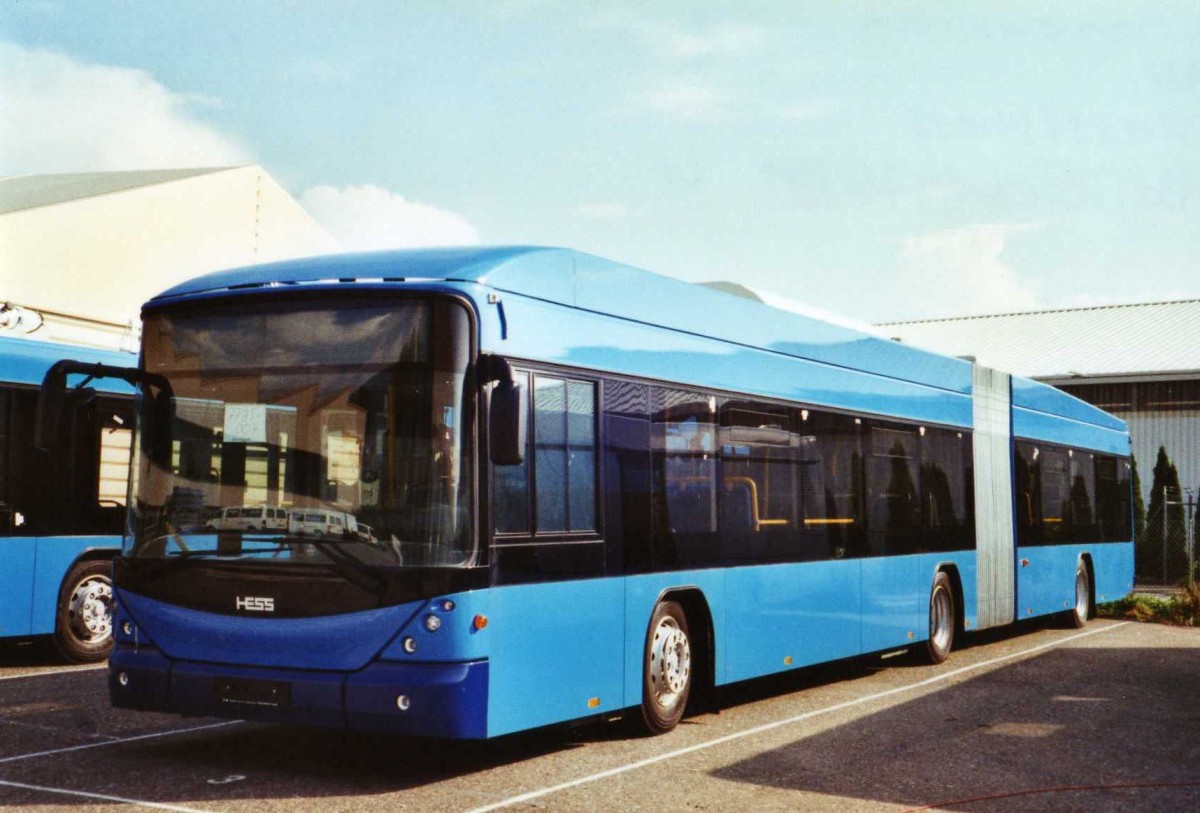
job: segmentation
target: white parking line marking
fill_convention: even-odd
[[[104,747],[133,742],[224,727],[241,723],[242,721],[232,720],[213,724],[209,724],[181,729],[176,729],[110,740],[103,742],[85,744],[1,758],[0,764],[4,764],[46,756]]]
[[[8,675],[0,676],[0,681],[4,681],[35,677],[82,672],[93,671],[101,669],[107,669],[107,663],[88,666],[73,666],[50,669],[34,672],[29,672],[12,675]]]
[[[187,813],[206,813],[196,808],[192,808],[176,805],[139,800],[103,794],[48,787],[9,781],[0,780],[0,786],[4,786],[40,792],[78,797],[94,800],[99,800],[115,802],[143,807]]]
[[[469,813],[486,813],[622,774],[631,771],[813,718],[946,681],[963,674],[1059,646],[1083,638],[1112,631],[1132,622],[1121,622],[1113,625],[1076,634],[1024,650],[966,666],[911,684],[894,688],[820,709],[814,710],[686,747],[559,784],[522,794],[488,805],[472,809]]]

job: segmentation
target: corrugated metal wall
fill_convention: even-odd
[[[1110,412],[1129,423],[1133,453],[1137,461],[1145,502],[1149,505],[1154,467],[1159,447],[1164,447],[1170,459],[1177,467],[1182,488],[1200,489],[1200,380],[1130,384],[1062,385],[1061,389]]]

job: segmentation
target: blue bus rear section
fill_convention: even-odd
[[[677,558],[669,567],[613,554],[611,450],[598,448],[600,530],[563,555],[579,563],[597,551],[601,565],[584,577],[550,569],[507,572],[501,560],[520,553],[526,563],[550,552],[532,532],[525,542],[497,538],[487,526],[489,587],[436,595],[382,609],[312,618],[257,618],[185,608],[118,586],[117,648],[111,660],[110,687],[115,705],[201,716],[225,716],[450,737],[481,738],[633,708],[642,703],[647,624],[662,600],[681,601],[697,634],[694,668],[719,686],[831,660],[916,646],[929,639],[930,588],[939,572],[952,576],[963,633],[981,628],[979,555],[971,547],[893,555],[855,551],[842,558],[743,565],[716,555],[701,567]],[[456,296],[469,304],[477,321],[477,352],[502,355],[530,376],[580,377],[603,389],[611,379],[729,399],[753,398],[782,409],[827,409],[841,415],[970,437],[973,427],[973,365],[576,253],[518,248],[404,252],[320,258],[212,274],[174,288],[150,303],[147,312],[168,312],[176,306],[274,300],[282,290],[293,296],[357,292]],[[1076,571],[1085,567],[1096,602],[1118,599],[1133,587],[1133,540],[1073,539],[1054,544],[1018,545],[1015,534],[1008,551],[1012,558],[1011,619],[1068,612],[1074,604]],[[1029,441],[1120,459],[1128,457],[1128,436],[1121,421],[1043,384],[1012,378],[1008,438]],[[651,456],[649,429],[632,426],[630,432]],[[441,623],[434,632],[425,623],[431,615]],[[626,489],[650,489],[635,479]]]
[[[52,634],[56,629],[59,600],[65,577],[77,563],[91,559],[111,560],[121,549],[118,526],[101,531],[84,515],[70,519],[70,506],[63,511],[38,497],[42,509],[28,507],[35,497],[27,492],[43,477],[53,479],[49,472],[52,465],[64,481],[70,478],[71,464],[86,468],[97,464],[92,455],[75,461],[53,460],[32,449],[31,441],[36,391],[48,369],[56,362],[68,358],[131,368],[137,363],[133,355],[19,338],[0,337],[0,519],[5,524],[0,531],[0,591],[6,599],[0,603],[0,638],[16,638]],[[125,409],[134,392],[126,383],[104,380],[89,385],[116,407]],[[102,524],[120,526],[120,517],[109,517]],[[68,384],[81,384],[82,376],[72,376]],[[50,481],[44,488],[52,490],[56,484]]]

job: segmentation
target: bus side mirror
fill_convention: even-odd
[[[34,446],[41,451],[48,451],[55,442],[54,438],[59,427],[66,400],[66,386],[67,374],[66,365],[61,361],[50,367],[45,375],[38,395],[34,426]]]
[[[494,465],[501,466],[519,465],[523,462],[526,445],[527,412],[525,395],[522,386],[513,379],[499,381],[492,392],[489,419],[490,456]]]
[[[508,361],[501,356],[490,355],[480,358],[486,381],[496,382],[491,395],[489,413],[489,451],[492,464],[499,466],[519,465],[523,462],[526,445],[527,408],[525,395],[516,375]]]

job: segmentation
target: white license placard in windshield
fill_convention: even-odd
[[[226,404],[224,408],[224,418],[223,441],[227,443],[244,443],[263,444],[267,443],[266,432],[266,420],[267,406],[260,404]]]

